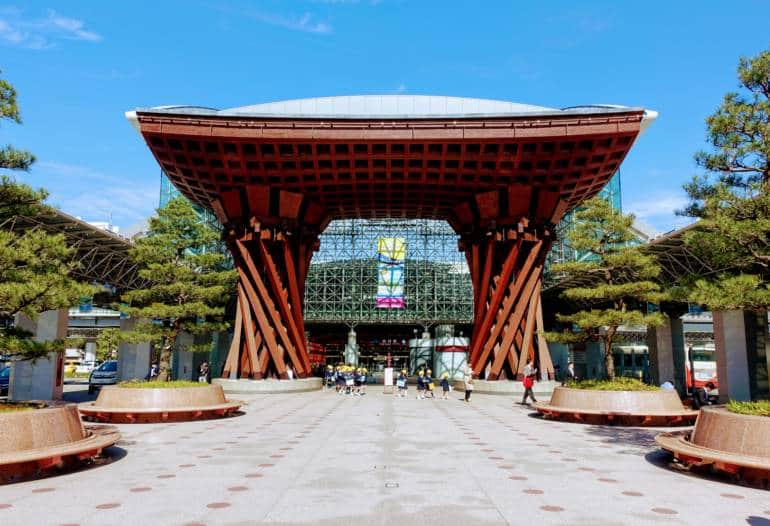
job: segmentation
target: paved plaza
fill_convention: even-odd
[[[0,487],[0,525],[125,524],[158,525],[207,524],[328,524],[393,525],[560,524],[583,525],[624,524],[770,524],[770,492],[680,473],[652,443],[657,430],[591,426],[544,421],[507,397],[474,395],[471,404],[464,404],[456,391],[449,401],[400,399],[371,388],[365,397],[349,397],[327,392],[247,397],[243,415],[231,419],[178,424],[120,426],[124,439],[108,452],[104,465],[57,477]]]

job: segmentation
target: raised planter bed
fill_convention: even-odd
[[[30,410],[0,411],[0,483],[8,483],[44,475],[71,468],[100,454],[103,449],[116,443],[122,435],[112,426],[83,426],[76,404],[51,406],[28,404]]]
[[[102,388],[96,401],[80,404],[79,409],[84,419],[91,421],[119,423],[137,423],[178,422],[232,416],[240,407],[243,402],[227,400],[220,385],[206,385],[205,386],[170,388],[140,388],[113,386]]]
[[[535,409],[548,418],[593,424],[608,424],[634,426],[662,426],[689,425],[696,419],[698,412],[684,407],[675,391],[611,391],[555,387],[550,402],[539,402],[533,405]]]
[[[737,479],[767,487],[770,483],[770,417],[746,415],[733,413],[722,407],[705,407],[701,412],[692,431],[659,434],[655,440],[661,448],[673,454],[676,459],[691,467],[719,472],[730,475]]]
[[[306,378],[290,380],[284,380],[264,379],[260,380],[240,379],[225,379],[217,378],[212,380],[213,384],[221,386],[226,394],[253,394],[258,395],[296,393],[312,391],[317,391],[322,388],[323,380],[317,377]]]

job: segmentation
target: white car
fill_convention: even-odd
[[[93,370],[90,375],[89,382],[88,393],[93,394],[98,389],[105,385],[113,385],[117,383],[117,361],[106,361],[100,365],[97,369]]]
[[[84,361],[76,366],[75,373],[90,373],[100,365],[100,363],[95,361]]]

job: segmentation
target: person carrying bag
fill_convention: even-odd
[[[464,378],[465,396],[464,401],[469,404],[471,394],[474,388],[473,383],[473,373],[472,369],[469,365],[465,370]]]

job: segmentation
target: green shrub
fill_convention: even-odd
[[[565,385],[570,388],[590,390],[613,391],[657,391],[661,389],[656,386],[646,384],[635,378],[617,377],[613,380],[597,380],[589,379],[577,381],[568,381]]]
[[[207,383],[184,380],[166,381],[154,381],[132,380],[130,381],[120,382],[117,387],[128,388],[173,388],[196,387],[204,387],[210,385]]]
[[[82,379],[86,379],[89,378],[90,374],[89,372],[84,372],[80,373],[76,372],[69,372],[65,371],[64,376],[66,378]]]
[[[5,413],[28,411],[44,407],[43,404],[17,403],[0,403],[0,414]]]
[[[748,415],[770,417],[770,401],[764,400],[759,401],[747,402],[729,401],[726,406],[729,411],[734,413]]]

